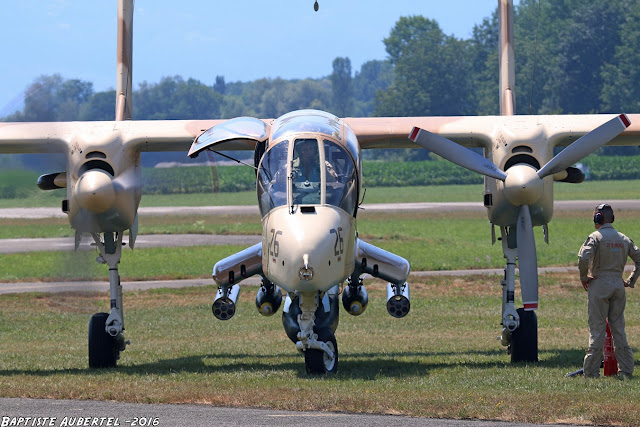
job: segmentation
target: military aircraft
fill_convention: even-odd
[[[256,298],[259,312],[266,315],[276,312],[284,299],[283,322],[287,335],[304,354],[308,373],[331,373],[337,370],[338,350],[334,332],[337,325],[339,286],[346,281],[341,298],[346,311],[356,316],[366,309],[368,298],[361,279],[365,273],[387,281],[387,309],[393,317],[404,317],[410,309],[407,260],[359,240],[355,229],[362,182],[360,149],[422,146],[487,175],[484,197],[491,223],[500,226],[507,265],[503,285],[503,343],[511,348],[512,360],[526,360],[537,356],[537,330],[534,316],[514,307],[515,263],[518,259],[526,310],[537,308],[537,276],[532,226],[548,224],[553,208],[552,180],[579,181],[570,165],[603,144],[640,145],[640,116],[608,115],[566,116],[514,116],[511,1],[500,0],[503,55],[501,81],[502,117],[473,117],[338,118],[326,112],[306,110],[292,112],[277,119],[240,118],[227,120],[131,121],[131,77],[133,0],[118,0],[118,68],[115,121],[104,122],[0,123],[0,153],[63,153],[67,159],[67,170],[41,176],[38,183],[41,189],[67,188],[67,197],[61,202],[79,243],[83,233],[90,233],[100,253],[98,261],[109,265],[111,312],[94,314],[89,323],[89,367],[113,367],[126,346],[122,292],[118,270],[126,230],[129,234],[128,244],[133,249],[137,232],[137,211],[142,194],[140,152],[186,150],[193,156],[204,150],[253,150],[257,175],[257,192],[263,227],[262,242],[215,264],[212,275],[219,287],[212,307],[215,317],[226,320],[234,315],[240,280],[257,274],[264,280]],[[484,156],[471,154],[462,146],[483,148]],[[568,145],[564,152],[552,159],[553,147]]]
[[[268,124],[258,119],[248,117],[233,119],[213,127],[195,140],[188,154],[193,157],[204,150],[230,150],[240,148],[242,144],[253,144],[256,155],[258,202],[262,218],[262,241],[215,264],[212,275],[219,288],[211,310],[219,320],[228,320],[234,315],[239,289],[238,282],[254,275],[262,275],[262,285],[256,297],[256,306],[262,315],[273,315],[283,302],[281,287],[286,293],[282,319],[286,333],[300,351],[304,352],[306,371],[313,374],[335,373],[337,369],[338,349],[334,333],[338,324],[340,285],[347,281],[341,298],[344,307],[351,315],[360,315],[367,308],[368,294],[362,283],[363,273],[387,280],[387,310],[394,318],[404,317],[410,311],[409,286],[406,282],[410,268],[405,259],[367,243],[357,237],[356,221],[362,178],[360,147],[356,135],[345,122],[331,114],[316,110],[302,110],[289,113]]]

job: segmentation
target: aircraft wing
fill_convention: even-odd
[[[538,139],[542,133],[554,145],[566,146],[616,116],[616,114],[599,114],[597,115],[551,115],[531,116],[525,115],[501,116],[405,117],[344,118],[358,138],[360,145],[363,149],[380,148],[418,148],[419,146],[408,139],[413,127],[418,127],[452,140],[466,147],[487,147],[499,139],[502,132],[511,133],[524,141]],[[640,114],[629,114],[631,125],[617,137],[606,145],[640,145]]]
[[[85,146],[107,145],[119,142],[125,147],[134,151],[187,151],[195,138],[203,132],[215,125],[223,122],[223,120],[163,120],[149,121],[104,121],[82,122],[0,122],[0,153],[52,153],[56,152],[65,153],[71,152],[76,148],[81,149]]]
[[[554,145],[567,145],[617,115],[601,114],[595,115],[499,116],[401,117],[348,118],[344,119],[357,136],[362,149],[383,148],[419,148],[408,137],[414,127],[419,127],[468,147],[489,147],[494,141],[499,140],[501,131],[515,134],[524,141],[539,137],[542,132]],[[158,120],[83,122],[0,122],[0,153],[36,153],[71,152],[74,146],[82,148],[83,144],[108,144],[118,140],[126,147],[135,151],[188,151],[196,138],[212,127],[226,122],[226,120]],[[640,114],[629,114],[631,125],[607,145],[640,145]],[[252,150],[256,143],[246,140],[220,145],[219,150]]]

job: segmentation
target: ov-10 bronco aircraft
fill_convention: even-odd
[[[362,282],[363,273],[387,280],[387,310],[391,316],[403,318],[410,310],[408,277],[410,264],[404,259],[365,242],[357,237],[356,222],[362,179],[360,147],[356,135],[346,123],[332,114],[315,110],[303,110],[289,113],[268,124],[255,118],[233,119],[213,127],[195,140],[188,154],[193,157],[203,150],[226,150],[240,148],[240,144],[252,144],[256,153],[258,202],[262,218],[262,242],[218,262],[213,269],[213,277],[219,288],[212,307],[214,315],[221,320],[228,320],[234,315],[239,289],[238,282],[253,275],[262,275],[262,285],[256,297],[256,304],[261,315],[272,315],[282,304],[282,287],[286,292],[282,319],[287,335],[305,355],[305,365],[308,373],[320,374],[337,372],[338,348],[334,334],[338,323],[340,285],[347,281],[342,296],[343,307],[352,315],[359,315],[367,308],[368,296]]]
[[[118,270],[127,229],[129,246],[133,249],[137,232],[137,213],[142,193],[140,153],[146,151],[188,151],[193,156],[204,150],[254,150],[257,173],[257,192],[263,227],[262,242],[216,263],[212,275],[219,288],[212,307],[215,316],[225,320],[233,316],[241,279],[257,274],[264,280],[255,300],[262,315],[275,313],[284,300],[283,321],[287,335],[305,355],[305,366],[310,373],[331,373],[337,370],[338,349],[334,334],[338,318],[340,286],[345,283],[341,299],[348,313],[356,315],[365,311],[369,299],[360,279],[365,273],[388,281],[387,306],[390,315],[401,318],[409,312],[408,261],[364,242],[357,238],[356,221],[362,181],[360,149],[424,147],[486,175],[484,199],[491,223],[500,226],[506,262],[502,308],[503,344],[510,347],[513,361],[537,359],[537,329],[535,316],[526,311],[537,308],[537,264],[532,229],[535,224],[545,227],[553,215],[553,180],[579,181],[571,164],[605,144],[640,145],[640,115],[514,116],[513,87],[512,1],[500,0],[501,70],[501,116],[461,117],[340,118],[326,112],[306,110],[292,112],[277,119],[131,121],[131,79],[133,0],[119,0],[116,105],[114,122],[0,123],[0,153],[63,153],[67,159],[66,171],[43,174],[37,182],[41,189],[67,188],[62,205],[79,244],[84,232],[91,235],[100,253],[98,261],[109,265],[110,313],[96,313],[89,322],[89,367],[114,367],[126,346],[122,288]],[[515,261],[520,265],[520,279],[525,309],[515,309]],[[485,155],[476,155],[463,147],[482,147]],[[553,158],[553,150],[556,145],[569,147]]]

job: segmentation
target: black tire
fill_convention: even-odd
[[[511,337],[510,351],[512,363],[523,362],[538,362],[538,345],[537,322],[537,317],[534,311],[525,311],[524,308],[518,308],[517,312],[520,319],[520,324],[518,328],[512,332]]]
[[[315,349],[309,349],[305,350],[305,365],[307,373],[311,375],[317,375],[334,374],[337,372],[338,360],[338,348],[334,333],[328,328],[321,328],[318,333],[318,341],[325,342],[329,348],[333,350],[335,357],[330,360],[324,351]]]
[[[106,321],[109,315],[108,313],[96,313],[91,318],[89,323],[88,340],[89,368],[109,368],[116,367],[119,354],[116,339],[107,333],[105,329]]]

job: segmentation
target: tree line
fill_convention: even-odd
[[[133,94],[133,118],[138,120],[169,119],[209,119],[248,116],[274,118],[295,109],[314,108],[331,112],[341,117],[356,116],[494,115],[498,113],[498,25],[497,11],[473,27],[471,38],[461,39],[444,33],[436,21],[422,16],[401,17],[384,41],[388,57],[384,60],[370,60],[353,72],[349,58],[334,58],[332,75],[313,79],[260,79],[249,82],[226,82],[224,76],[217,76],[211,84],[180,76],[166,77],[156,83],[142,82]],[[521,0],[515,11],[516,112],[520,114],[564,114],[640,112],[640,27],[640,0]],[[114,120],[115,90],[94,92],[92,83],[78,79],[66,79],[57,74],[38,77],[25,91],[24,108],[4,118],[8,121]],[[603,152],[625,153],[626,148],[606,147]]]

